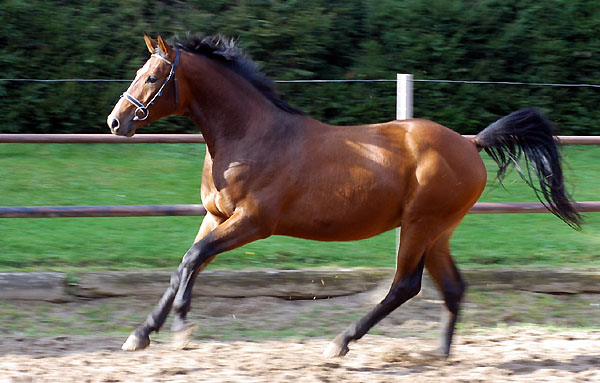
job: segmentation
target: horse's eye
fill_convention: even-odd
[[[157,78],[153,76],[149,76],[146,81],[148,83],[155,83],[157,80]]]

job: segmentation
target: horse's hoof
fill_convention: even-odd
[[[190,342],[193,331],[196,326],[189,324],[184,329],[177,331],[173,332],[173,336],[171,346],[172,350],[181,350],[186,348]]]
[[[121,348],[125,351],[135,351],[143,349],[149,346],[150,340],[148,336],[144,337],[139,337],[134,331],[128,338]]]
[[[333,341],[326,348],[323,352],[323,356],[328,359],[331,358],[342,357],[346,355],[349,351],[349,349],[346,345],[342,346]]]
[[[449,359],[450,355],[450,348],[445,346],[441,346],[431,351],[431,354],[436,356],[440,359]]]
[[[431,361],[439,360],[440,361],[448,359],[449,355],[449,354],[444,351],[444,348],[438,348],[434,349],[428,350],[423,350],[419,353],[422,357],[427,359]]]

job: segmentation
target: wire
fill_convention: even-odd
[[[590,84],[582,83],[576,84],[554,83],[540,83],[501,81],[479,81],[457,80],[445,80],[413,79],[412,82],[420,82],[443,83],[448,83],[471,84],[481,84],[504,85],[513,85],[536,86],[561,87],[583,87],[600,88],[600,85],[596,84]]]
[[[532,86],[561,87],[577,87],[600,88],[600,84],[577,83],[573,84],[565,83],[548,83],[526,82],[500,81],[487,81],[465,80],[419,79],[411,79],[412,82],[438,83],[488,85],[509,85]],[[33,82],[50,83],[73,82],[131,82],[131,80],[121,79],[84,79],[78,78],[56,79],[11,78],[0,78],[0,82]],[[395,82],[398,80],[392,79],[316,79],[310,80],[273,80],[277,83],[356,83]]]
[[[130,82],[133,80],[111,79],[81,79],[77,78],[63,79],[43,79],[21,78],[0,78],[0,81],[11,82]],[[323,80],[273,80],[278,83],[334,83],[357,82],[396,82],[396,80],[386,79],[327,79]]]
[[[109,79],[82,79],[78,78],[64,79],[43,79],[21,78],[0,78],[0,81],[9,82],[39,82],[48,83],[71,82],[131,82],[131,80]]]
[[[274,80],[275,82],[280,83],[360,83],[381,82],[396,82],[396,80],[386,79],[328,79],[320,80],[314,79],[316,80]]]

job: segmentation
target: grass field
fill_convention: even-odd
[[[187,204],[200,202],[199,192],[202,162],[205,148],[200,144],[147,144],[125,145],[95,144],[0,144],[0,206],[37,205]],[[149,218],[68,218],[46,219],[0,219],[0,270],[30,270],[84,268],[117,269],[141,267],[175,267],[191,243],[201,221],[201,217],[153,217]],[[600,213],[589,213],[586,217],[587,223],[582,232],[575,231],[550,214],[522,214],[468,215],[453,239],[453,251],[459,265],[483,265],[496,266],[519,265],[600,267]],[[328,266],[357,267],[383,267],[395,265],[395,231],[368,240],[348,243],[322,243],[282,237],[273,237],[221,255],[211,265],[215,268],[243,268],[247,267],[296,268]],[[600,147],[564,147],[567,179],[576,200],[600,200]],[[497,166],[486,159],[490,177],[481,201],[536,201],[533,193],[513,172],[506,181],[504,189],[493,180]]]

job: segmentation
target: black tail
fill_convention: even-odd
[[[491,124],[477,135],[475,139],[478,146],[484,149],[499,166],[497,176],[500,183],[505,176],[508,166],[512,163],[528,185],[534,189],[537,197],[549,210],[573,228],[579,229],[583,220],[565,189],[561,164],[561,157],[553,136],[553,125],[535,109],[527,108],[512,113]],[[523,153],[528,174],[524,173],[519,164],[518,163]],[[539,188],[534,184],[532,173],[539,179]]]

